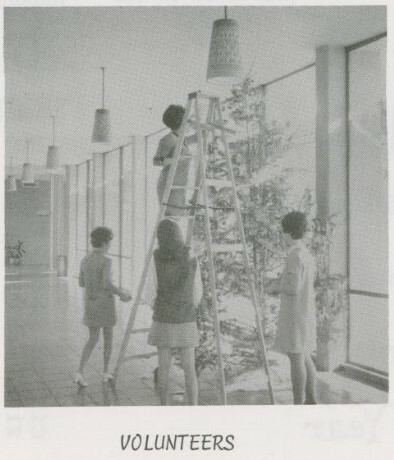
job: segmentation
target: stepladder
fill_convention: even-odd
[[[224,405],[228,403],[226,384],[229,374],[228,370],[237,359],[233,350],[243,348],[242,337],[235,343],[231,343],[229,329],[238,327],[244,321],[237,322],[237,317],[246,318],[245,310],[250,309],[249,317],[254,325],[249,325],[248,345],[244,349],[244,354],[254,355],[248,367],[261,372],[262,385],[268,396],[268,403],[276,404],[263,330],[263,313],[256,291],[253,271],[250,263],[232,158],[227,138],[235,132],[225,126],[219,98],[195,92],[189,95],[177,142],[172,155],[167,161],[167,173],[160,197],[159,209],[154,230],[147,253],[144,266],[126,326],[114,373],[115,382],[124,363],[153,356],[155,352],[127,355],[128,348],[134,348],[131,338],[140,332],[145,334],[148,330],[135,328],[136,317],[139,309],[144,307],[144,296],[153,266],[153,255],[156,245],[157,228],[163,219],[175,220],[183,230],[186,246],[194,245],[202,262],[204,274],[204,294],[208,305],[215,345],[215,382],[220,403]],[[223,318],[223,309],[220,305],[218,264],[233,264],[240,265],[246,294],[246,307],[241,303]],[[226,238],[222,238],[226,228]],[[257,379],[255,371],[252,378]]]

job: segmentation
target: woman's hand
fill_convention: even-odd
[[[127,291],[123,291],[120,295],[119,297],[122,302],[129,302],[132,298],[131,294]]]
[[[280,294],[281,290],[280,286],[281,282],[280,278],[275,278],[277,279],[272,279],[267,282],[265,289],[268,295],[276,296]]]

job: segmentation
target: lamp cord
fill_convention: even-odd
[[[55,143],[55,115],[52,115],[53,123],[53,144],[52,144],[54,147]]]
[[[105,90],[105,67],[101,67],[102,71],[102,107],[104,110],[105,106],[104,102]]]

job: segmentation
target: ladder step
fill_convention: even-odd
[[[194,187],[192,186],[174,186],[174,184],[171,188],[171,190],[197,190],[200,188],[195,186]]]
[[[150,332],[151,328],[141,328],[139,329],[135,329],[131,331],[132,334],[145,333]]]
[[[157,352],[152,352],[150,353],[146,353],[133,355],[127,356],[123,359],[123,362],[139,359],[148,359],[152,357],[157,356]]]
[[[202,127],[206,129],[218,129],[226,132],[232,134],[236,134],[236,131],[232,129],[222,126],[222,125],[210,122],[208,122],[204,124],[201,124]]]
[[[193,99],[197,97],[207,99],[209,99],[217,100],[220,99],[216,96],[209,95],[201,92],[202,91],[198,91],[190,93],[189,93],[188,97],[189,99]]]
[[[214,244],[216,243],[212,244],[212,250],[217,253],[225,253],[230,252],[228,253],[240,252],[244,251],[244,247],[242,243],[221,244]]]
[[[227,187],[231,189],[232,185],[231,181],[227,180],[215,179],[208,179],[208,177],[205,181],[206,185],[215,187],[220,188],[220,187],[225,188]]]

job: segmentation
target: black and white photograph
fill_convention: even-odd
[[[103,406],[148,407],[151,414],[159,413],[159,406],[188,406],[190,416],[203,405],[208,418],[213,406],[258,406],[262,419],[267,406],[387,405],[389,398],[389,236],[387,90],[387,6],[362,3],[345,5],[259,4],[138,4],[125,5],[58,6],[47,4],[3,7],[4,109],[4,409],[63,408],[83,414]],[[235,439],[225,435],[202,439],[211,450],[233,450]],[[172,439],[160,439],[163,449],[176,451]]]

